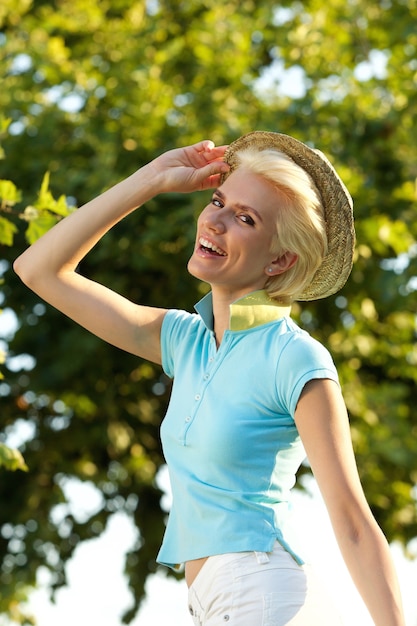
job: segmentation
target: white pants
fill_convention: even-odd
[[[300,566],[277,542],[272,553],[256,552],[246,552],[209,557],[188,591],[189,610],[195,626],[336,626],[343,624],[340,617],[308,565]]]

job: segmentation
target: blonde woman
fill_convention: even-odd
[[[175,569],[184,564],[189,591],[189,610],[195,626],[336,626],[341,621],[311,569],[294,550],[287,537],[286,524],[290,494],[298,467],[307,455],[325,501],[346,565],[377,626],[405,626],[399,590],[387,542],[372,516],[359,481],[349,431],[348,419],[334,364],[327,350],[290,320],[291,302],[330,296],[343,286],[351,270],[354,235],[351,197],[326,157],[287,135],[258,131],[245,135],[225,149],[207,141],[165,153],[58,224],[15,261],[15,270],[26,284],[48,302],[103,339],[142,358],[161,364],[166,374],[174,379],[170,404],[160,431],[170,475],[174,501],[157,561]],[[213,187],[213,196],[198,218],[195,248],[188,264],[189,273],[210,285],[211,291],[196,307],[196,313],[138,305],[75,272],[80,261],[112,226],[156,195],[167,192],[191,192]]]

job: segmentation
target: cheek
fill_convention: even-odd
[[[198,225],[205,221],[205,220],[210,213],[210,205],[205,206],[203,209],[200,213],[197,219],[197,223]]]

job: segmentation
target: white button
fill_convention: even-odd
[[[204,376],[204,380],[208,380],[209,378],[209,374],[205,374]]]
[[[191,417],[189,416],[188,415],[185,419],[185,422],[190,422],[191,421]]]
[[[198,400],[196,401],[200,400],[201,397],[200,394],[196,394],[195,396],[195,400]]]
[[[213,362],[214,360],[213,356],[212,358],[211,356],[209,359],[209,362]]]

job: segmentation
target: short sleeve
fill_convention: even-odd
[[[186,335],[190,326],[194,321],[196,315],[182,310],[170,309],[164,317],[161,329],[161,351],[162,367],[165,373],[168,377],[173,378],[175,373],[176,354],[178,353],[178,347]]]
[[[292,334],[281,352],[277,368],[277,390],[280,404],[293,418],[299,398],[304,387],[308,382],[314,379],[330,379],[339,383],[337,371],[329,351],[319,342],[306,333],[302,332]]]

